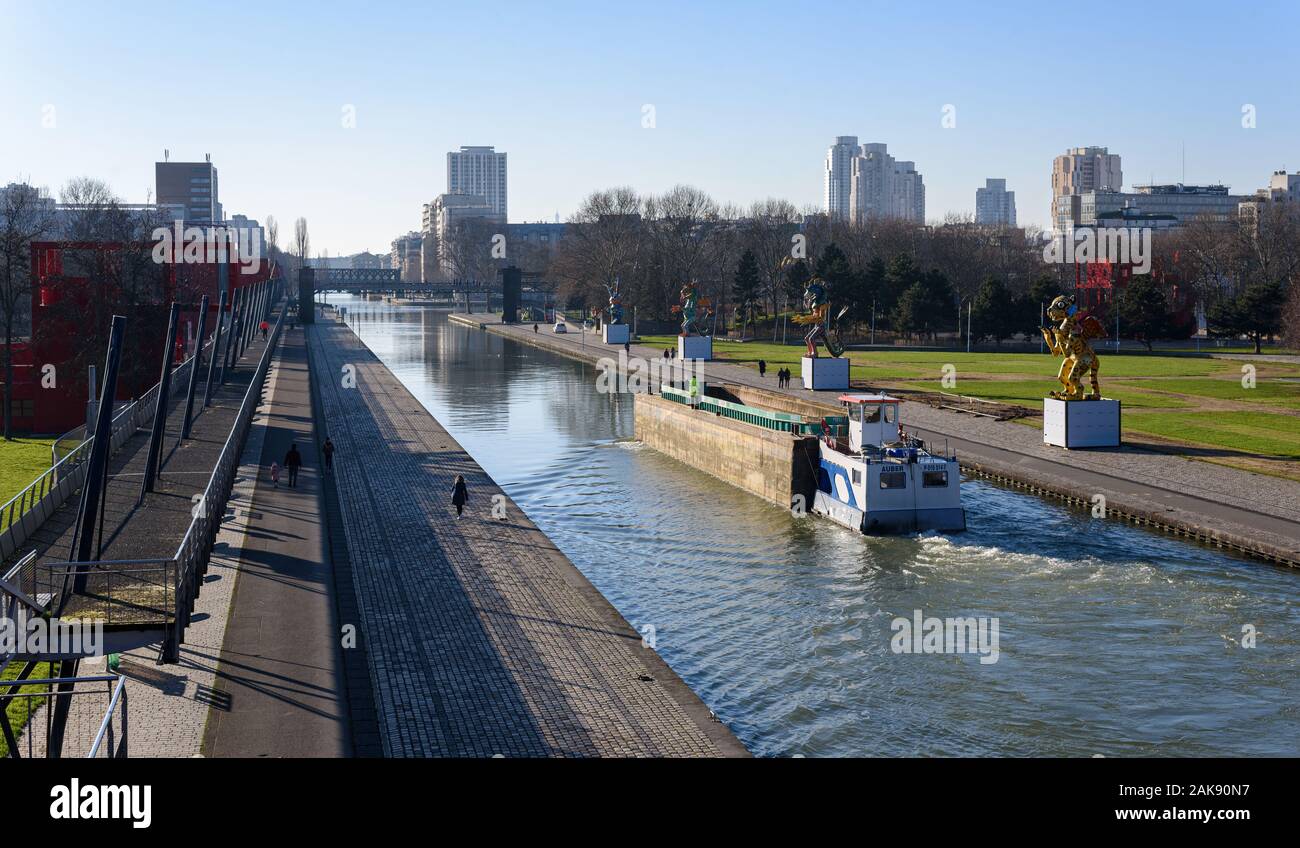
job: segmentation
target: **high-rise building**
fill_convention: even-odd
[[[156,200],[159,205],[174,205],[183,206],[185,210],[185,221],[197,224],[215,224],[223,221],[223,212],[219,199],[217,170],[209,158],[203,162],[157,162],[155,166],[155,186]]]
[[[856,136],[839,136],[828,150],[825,163],[824,188],[824,200],[827,212],[834,220],[849,220],[852,214],[851,199],[854,159],[859,155],[858,140]]]
[[[448,152],[447,157],[447,195],[474,195],[484,198],[490,206],[492,212],[502,222],[507,221],[507,154],[503,152],[497,153],[492,146],[462,146],[459,152]]]
[[[991,226],[1016,227],[1015,193],[1006,190],[1006,179],[986,179],[986,186],[976,190],[976,201],[975,224]]]
[[[1081,206],[1078,197],[1086,192],[1093,191],[1120,192],[1123,183],[1120,155],[1109,153],[1106,147],[1080,147],[1071,149],[1054,159],[1052,177],[1053,198],[1050,218],[1057,233],[1069,232],[1080,225]]]
[[[427,205],[425,217],[435,241],[438,270],[445,275],[454,275],[456,271],[453,238],[457,225],[471,219],[479,219],[490,222],[505,224],[504,214],[499,215],[494,211],[490,202],[482,195],[456,194],[441,194]],[[426,267],[426,275],[431,270]]]
[[[887,145],[879,143],[862,144],[851,162],[850,197],[848,219],[856,223],[863,223],[875,219],[897,219],[921,223],[925,221],[925,192],[922,175],[917,172],[913,161],[896,161],[887,151]]]

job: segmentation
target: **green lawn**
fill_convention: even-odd
[[[29,719],[29,708],[39,708],[46,699],[40,698],[15,698],[7,699],[8,704],[6,712],[16,737]],[[47,662],[38,665],[29,678],[34,679],[46,679],[50,677],[50,666]],[[14,662],[0,676],[0,680],[13,680],[22,668],[22,663]],[[2,733],[0,736],[0,760],[8,756],[8,748]],[[20,688],[19,692],[41,692],[47,687],[41,686],[25,686]]]
[[[1060,387],[1054,377],[1017,380],[993,380],[963,379],[959,377],[954,387],[946,388],[938,381],[919,381],[907,384],[926,391],[943,392],[1036,408],[1048,392]],[[1192,405],[1177,398],[1133,390],[1125,383],[1117,381],[1104,385],[1104,396],[1120,400],[1126,408],[1184,408]]]
[[[1214,412],[1150,413],[1126,417],[1123,425],[1126,431],[1140,432],[1211,447],[1226,447],[1272,458],[1295,461],[1300,459],[1300,417],[1266,412],[1234,412],[1228,413]]]
[[[52,439],[44,438],[18,438],[12,441],[0,440],[0,504],[4,504],[17,494],[50,466]]]
[[[1243,403],[1256,403],[1287,406],[1300,408],[1300,382],[1290,382],[1292,378],[1282,379],[1259,377],[1254,388],[1245,388],[1235,374],[1228,379],[1180,378],[1161,380],[1136,380],[1123,384],[1131,387],[1161,392],[1169,392]]]

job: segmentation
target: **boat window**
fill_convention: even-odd
[[[886,471],[881,473],[879,478],[881,489],[905,489],[907,476],[905,471]]]
[[[944,470],[928,470],[923,472],[923,486],[928,488],[931,487],[947,487],[948,483],[948,473],[945,468]]]
[[[885,404],[884,407],[885,422],[890,424],[895,423],[897,416],[897,409],[895,404]]]
[[[853,421],[861,421],[861,405],[857,404],[849,404],[849,418]]]
[[[880,409],[879,405],[861,405],[865,423],[877,423],[880,419]]]
[[[861,481],[861,471],[858,469],[852,469],[852,482],[855,484],[859,484]]]

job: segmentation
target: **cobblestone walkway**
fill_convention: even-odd
[[[641,638],[346,326],[326,322],[310,329],[312,384],[320,396],[328,434],[336,444],[335,477],[368,654],[384,754],[391,756],[744,756],[744,748],[651,649],[642,647]],[[464,474],[471,499],[461,521],[450,504],[453,480]],[[504,521],[492,518],[494,501],[505,509]],[[344,386],[344,376],[355,373],[355,387]]]

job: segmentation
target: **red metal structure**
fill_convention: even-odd
[[[220,281],[220,265],[216,262],[163,263],[157,284],[145,298],[136,294],[126,308],[110,274],[101,272],[130,252],[136,260],[150,257],[154,245],[100,242],[34,242],[31,247],[33,285],[30,342],[14,346],[13,427],[19,432],[53,434],[65,432],[85,423],[88,397],[87,373],[84,366],[85,345],[77,340],[89,331],[81,322],[101,312],[119,311],[128,318],[127,341],[122,358],[144,366],[126,370],[119,381],[117,402],[140,395],[157,381],[161,348],[165,340],[166,314],[173,299],[183,306],[175,353],[177,363],[189,355],[196,340],[189,337],[198,325],[198,309],[203,294],[211,296],[207,325],[209,332],[214,328]],[[262,258],[248,275],[232,251],[226,277],[231,291],[268,280],[277,273],[273,262]],[[88,352],[91,363],[102,366],[103,350]]]

